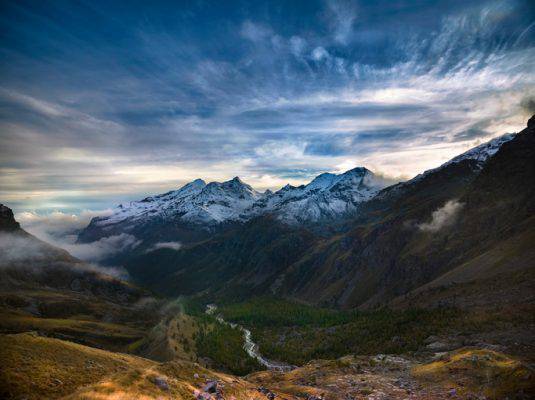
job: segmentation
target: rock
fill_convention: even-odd
[[[426,348],[431,351],[436,352],[443,352],[452,349],[451,345],[445,342],[437,341],[427,344]]]
[[[276,398],[276,394],[274,393],[270,390],[264,387],[258,387],[257,390],[258,392],[263,394],[266,396],[268,400],[273,400]]]
[[[216,393],[217,391],[217,381],[213,380],[214,381],[209,381],[204,385],[202,389],[204,392],[211,393]]]
[[[436,336],[432,335],[433,336],[430,336],[424,340],[424,344],[428,345],[434,342],[440,341],[440,338]]]
[[[153,383],[161,389],[166,391],[169,390],[169,386],[165,378],[163,377],[154,377],[152,381],[153,381]]]

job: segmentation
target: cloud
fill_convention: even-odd
[[[145,251],[148,253],[159,249],[169,249],[177,251],[181,249],[182,245],[180,242],[158,242]]]
[[[320,47],[317,47],[312,51],[311,56],[315,61],[319,61],[330,58],[330,56],[327,50],[323,47],[319,46]]]
[[[192,2],[176,9],[154,5],[149,24],[143,8],[131,7],[123,17],[114,7],[102,4],[95,7],[95,19],[78,18],[89,11],[75,2],[63,8],[41,9],[28,4],[6,6],[0,50],[6,60],[0,75],[0,197],[17,211],[38,211],[98,209],[174,189],[198,177],[208,181],[229,179],[237,175],[260,189],[292,179],[291,183],[304,183],[317,171],[337,171],[339,165],[362,165],[392,175],[413,176],[438,165],[483,140],[523,128],[535,94],[535,77],[531,70],[535,56],[532,6],[524,1],[468,3],[459,2],[423,3],[416,7],[401,6],[396,2],[360,2],[336,1],[273,4],[272,2],[249,2],[221,16],[217,7],[204,7]],[[57,29],[48,12],[70,23]],[[285,157],[274,157],[275,149],[292,149]],[[88,20],[99,20],[99,24],[88,25]]]
[[[50,213],[42,214],[30,211],[21,212],[16,214],[15,218],[25,230],[44,240],[52,238],[58,239],[66,236],[75,234],[80,230],[84,228],[88,225],[92,218],[99,216],[106,216],[111,215],[112,210],[110,209],[96,211],[90,210],[85,210],[78,214],[71,214],[58,211],[54,211]]]
[[[12,263],[19,263],[23,261],[33,261],[45,258],[49,254],[49,250],[46,245],[38,241],[19,235],[7,233],[0,233],[0,265],[5,267]]]
[[[41,214],[33,212],[22,212],[15,215],[16,220],[20,223],[22,228],[44,241],[48,243],[66,250],[74,256],[84,261],[91,263],[97,263],[106,259],[116,254],[136,248],[141,242],[132,235],[124,233],[117,235],[106,237],[91,243],[76,243],[77,238],[77,234],[80,230],[88,225],[91,219],[97,216],[103,216],[110,215],[111,210],[94,211],[86,210],[78,214],[68,214],[57,211],[46,214]]]
[[[431,220],[428,222],[417,225],[417,226],[421,231],[433,233],[437,232],[443,228],[452,225],[457,217],[463,205],[463,204],[455,200],[450,200],[441,207],[436,210],[432,212]]]
[[[134,236],[126,233],[120,233],[122,234],[102,238],[97,241],[89,243],[75,243],[76,236],[65,237],[63,241],[58,243],[63,248],[73,255],[85,261],[94,262],[102,261],[116,254],[134,249],[142,242]]]
[[[301,57],[305,51],[307,46],[307,44],[306,40],[298,36],[292,36],[290,39],[290,47],[292,54],[296,57]]]
[[[272,31],[267,27],[260,24],[254,23],[248,20],[243,23],[241,28],[240,33],[243,37],[253,42],[262,42],[268,38],[272,35]]]
[[[329,24],[333,32],[335,41],[346,46],[350,38],[352,31],[353,25],[357,16],[356,2],[349,0],[328,0],[327,5],[328,10],[327,12]]]
[[[521,102],[521,108],[530,116],[534,115],[535,113],[535,96],[531,97],[525,97]]]
[[[0,235],[0,269],[9,268],[22,268],[31,270],[38,273],[47,269],[54,268],[63,268],[94,272],[111,276],[122,279],[128,279],[128,272],[121,267],[111,266],[104,266],[89,262],[72,262],[59,250],[31,237],[18,234],[1,232]],[[127,238],[109,238],[109,240],[92,245],[76,246],[78,253],[87,259],[97,259],[106,255],[113,254],[112,246],[122,245],[130,239]],[[67,250],[71,250],[71,254],[75,255],[71,248]]]

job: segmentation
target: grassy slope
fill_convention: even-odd
[[[237,377],[211,371],[192,363],[179,361],[164,363],[160,363],[129,355],[96,349],[56,339],[40,337],[33,334],[18,334],[14,335],[0,335],[0,397],[7,400],[25,398],[29,400],[65,398],[75,400],[108,398],[118,400],[125,399],[193,399],[193,391],[203,386],[206,379],[217,379],[225,384],[224,392],[227,399],[234,395],[235,400],[266,399],[257,392],[255,386]],[[156,377],[163,377],[169,385],[169,390],[163,390],[153,383]],[[284,397],[288,399],[293,399],[292,395]]]
[[[535,236],[535,231],[527,230],[516,235],[485,252],[473,258],[424,285],[408,293],[393,300],[390,304],[398,308],[414,306],[422,306],[431,307],[441,305],[458,306],[464,308],[494,306],[498,297],[502,307],[508,304],[517,304],[521,301],[530,299],[535,290]],[[535,224],[535,218],[527,219],[526,224]]]
[[[158,305],[155,301],[142,304],[127,302],[115,302],[105,297],[101,297],[85,292],[79,292],[66,289],[50,289],[46,288],[0,290],[0,332],[13,333],[32,331],[39,331],[46,335],[65,339],[95,347],[122,351],[130,344],[142,338],[148,329],[157,323],[158,319],[157,309]]]
[[[155,365],[151,361],[140,359],[136,357],[104,351],[60,340],[41,337],[27,333],[28,334],[0,335],[0,352],[2,361],[0,382],[2,382],[1,397],[7,399],[25,397],[29,399],[58,398],[71,393],[79,387],[95,382],[111,374],[127,370],[142,369]]]
[[[492,350],[465,348],[452,353],[445,355],[438,360],[414,367],[412,373],[416,378],[425,383],[437,384],[448,389],[452,388],[462,397],[472,394],[482,394],[485,398],[498,399],[510,398],[522,392],[523,396],[517,398],[532,398],[535,394],[534,374],[527,366],[518,359]]]

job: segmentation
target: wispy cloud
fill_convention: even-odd
[[[183,245],[179,242],[158,242],[146,250],[147,253],[157,250],[162,249],[168,249],[177,251],[181,249]]]
[[[109,207],[117,202],[172,189],[198,177],[208,180],[222,180],[238,175],[259,189],[276,188],[279,184],[305,182],[320,171],[338,171],[345,166],[364,165],[387,175],[413,176],[444,161],[493,136],[521,129],[533,107],[535,77],[531,67],[535,61],[533,14],[529,2],[517,1],[467,3],[435,2],[414,7],[397,3],[334,1],[295,6],[250,1],[230,10],[222,6],[204,7],[192,3],[175,12],[158,8],[118,10],[112,5],[101,5],[95,12],[77,7],[36,9],[22,5],[5,7],[0,53],[7,61],[0,70],[0,129],[2,140],[0,155],[0,197],[17,209],[74,210]],[[95,23],[90,26],[65,16],[87,13]],[[62,30],[55,29],[58,17],[62,22]]]
[[[435,233],[448,226],[452,225],[455,221],[458,215],[462,208],[463,204],[456,200],[450,200],[441,207],[434,211],[431,216],[431,220],[427,222],[417,225],[420,230],[424,232]]]
[[[349,0],[327,0],[327,14],[330,27],[334,35],[335,41],[341,44],[347,44],[351,35],[354,22],[357,16],[357,2]]]

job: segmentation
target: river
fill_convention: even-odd
[[[292,370],[296,367],[286,363],[270,360],[262,356],[259,351],[259,346],[253,342],[251,331],[238,324],[226,321],[224,319],[220,314],[216,314],[217,310],[217,306],[214,304],[209,304],[206,308],[205,314],[214,315],[217,321],[223,324],[225,324],[235,329],[239,329],[243,334],[244,341],[243,348],[249,356],[257,360],[258,362],[269,370],[279,371],[283,372]]]

